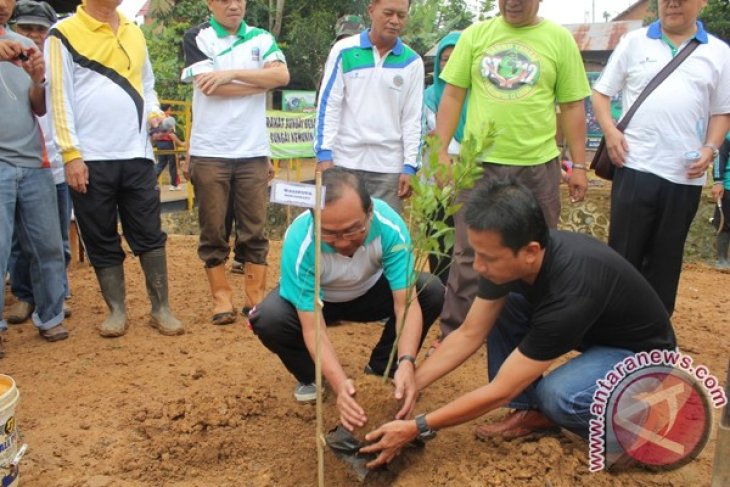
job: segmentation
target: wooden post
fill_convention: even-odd
[[[315,353],[316,409],[316,434],[318,465],[318,487],[324,487],[324,449],[325,445],[323,424],[322,389],[321,339],[320,320],[322,313],[322,302],[320,298],[320,271],[321,249],[321,221],[322,179],[321,172],[316,172],[315,177],[316,188],[315,197],[314,220],[315,248],[315,276],[314,299]]]
[[[715,455],[712,478],[712,487],[726,487],[730,486],[730,404],[724,405],[724,412],[720,420],[715,449]],[[729,360],[725,389],[726,397],[730,399],[730,362]]]
[[[82,263],[85,259],[85,253],[83,245],[78,231],[78,227],[75,220],[69,221],[69,243],[72,259],[72,261]]]

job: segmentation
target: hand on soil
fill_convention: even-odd
[[[388,463],[394,459],[405,445],[417,437],[418,431],[414,420],[408,421],[393,421],[386,424],[366,435],[365,440],[374,443],[361,449],[361,453],[379,453],[378,457],[374,460],[366,465],[369,468],[373,469]]]
[[[396,415],[396,419],[406,419],[411,417],[414,409],[418,391],[416,387],[414,365],[409,362],[404,362],[396,371],[394,378],[395,386],[395,393],[394,395],[396,400],[403,400],[403,405]]]
[[[353,381],[347,378],[342,384],[337,392],[337,407],[340,413],[340,421],[347,430],[352,431],[357,428],[363,427],[367,421],[365,413],[361,406],[355,401],[354,397],[356,390]]]

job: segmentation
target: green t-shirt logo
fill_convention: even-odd
[[[486,91],[495,98],[503,100],[523,98],[533,92],[540,75],[540,67],[539,58],[535,52],[524,46],[511,43],[509,44],[496,44],[489,47],[482,57],[480,68],[480,72],[485,84]]]

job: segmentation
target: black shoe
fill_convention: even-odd
[[[380,372],[376,372],[371,366],[372,365],[368,364],[364,367],[363,371],[366,375],[370,375],[380,377],[384,376],[383,375],[384,371]],[[394,378],[395,370],[395,365],[394,363],[391,369],[389,377],[392,379]]]

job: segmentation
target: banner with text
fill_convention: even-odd
[[[586,149],[590,150],[594,150],[598,148],[601,139],[603,135],[602,131],[596,119],[592,104],[591,97],[585,98],[585,106],[587,133]],[[613,119],[617,122],[620,118],[622,113],[621,96],[620,94],[611,98],[611,112]],[[587,75],[591,88],[600,76],[601,72],[588,72]]]
[[[297,113],[278,111],[267,111],[267,126],[269,133],[272,155],[272,159],[287,159],[314,158],[313,144],[315,123],[315,113]]]

